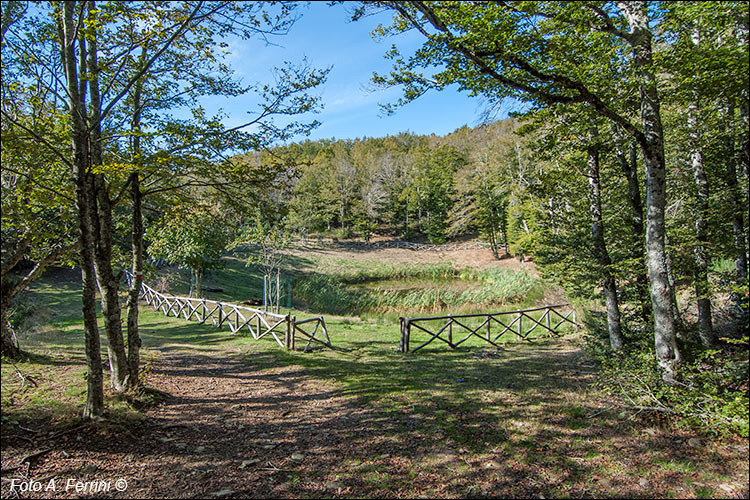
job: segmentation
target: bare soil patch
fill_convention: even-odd
[[[500,259],[495,259],[489,249],[475,249],[440,251],[431,251],[391,248],[353,248],[349,246],[332,244],[323,246],[310,244],[293,249],[292,254],[303,257],[321,257],[360,261],[377,261],[395,264],[430,264],[451,262],[458,269],[466,268],[483,269],[488,268],[515,269],[523,269],[535,274],[537,273],[535,264],[529,261],[522,262],[516,257],[504,256]]]

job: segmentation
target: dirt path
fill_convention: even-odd
[[[735,479],[722,486],[729,497],[748,495],[742,484],[747,469],[732,446],[694,447],[686,445],[687,439],[651,429],[641,436],[632,434],[606,420],[573,420],[559,409],[569,407],[570,390],[584,390],[587,378],[574,363],[580,352],[555,348],[518,357],[519,368],[543,361],[547,364],[545,390],[533,400],[520,396],[517,382],[510,381],[505,389],[486,401],[503,412],[500,422],[478,422],[473,411],[456,407],[451,419],[463,435],[475,435],[485,451],[464,449],[445,435],[429,432],[416,408],[385,412],[337,386],[335,380],[316,380],[297,366],[274,366],[271,354],[244,355],[236,348],[225,347],[209,351],[164,351],[146,377],[148,384],[169,394],[162,404],[145,411],[145,419],[134,425],[120,426],[104,423],[33,441],[21,429],[4,426],[2,445],[2,498],[50,498],[68,497],[159,498],[482,497],[532,497],[554,487],[567,496],[650,496],[669,486],[681,496],[693,496],[693,490],[684,486],[687,477],[700,478],[701,467],[677,474],[670,468],[659,470],[654,460],[687,460]],[[11,491],[12,480],[34,479],[40,492]],[[650,471],[646,483],[641,475],[630,471]]]
[[[156,371],[148,376],[150,384],[170,394],[162,404],[146,412],[146,419],[137,429],[138,434],[105,427],[67,434],[43,445],[55,449],[32,461],[28,476],[47,485],[50,479],[57,479],[57,490],[31,495],[35,497],[79,497],[81,492],[62,491],[68,478],[84,481],[126,479],[128,488],[121,494],[112,487],[107,497],[281,497],[292,495],[316,496],[337,494],[349,487],[335,482],[333,471],[340,463],[342,449],[366,428],[374,429],[387,424],[356,404],[354,398],[339,395],[329,383],[309,380],[295,367],[258,369],[235,354],[218,351],[207,355],[190,352],[171,353],[163,356]],[[32,453],[25,447],[5,446],[13,437],[4,435],[3,468]],[[13,497],[8,488],[11,476],[3,474],[3,498]],[[16,477],[24,476],[25,466],[17,471]]]
[[[145,419],[135,426],[115,427],[103,424],[37,442],[32,446],[17,435],[3,433],[3,499],[17,496],[10,488],[12,479],[30,478],[40,483],[42,491],[17,495],[28,498],[91,497],[196,498],[239,497],[267,498],[304,497],[418,497],[424,494],[452,497],[470,494],[476,484],[492,485],[493,495],[516,495],[533,487],[513,471],[495,471],[491,456],[476,456],[440,436],[423,431],[418,413],[384,413],[336,387],[336,382],[312,378],[296,366],[273,367],[270,357],[248,357],[237,351],[218,349],[210,352],[189,350],[164,352],[146,376],[149,385],[169,394],[160,405],[145,411]],[[98,487],[96,481],[109,482],[97,492],[66,486],[69,479]],[[483,438],[493,442],[503,437],[490,428]],[[47,450],[28,464],[21,464],[22,458]],[[125,480],[128,488],[121,492],[116,490],[117,480]],[[526,404],[509,395],[507,402]],[[560,361],[571,353],[559,351]],[[55,489],[44,490],[52,479]]]
[[[47,498],[92,496],[165,498],[242,497],[312,497],[348,495],[378,496],[378,492],[362,480],[342,479],[340,474],[354,456],[362,463],[375,459],[382,474],[398,476],[406,458],[425,451],[425,438],[414,432],[413,421],[389,419],[358,403],[354,396],[344,395],[330,382],[311,379],[296,367],[269,368],[266,360],[256,366],[238,353],[216,351],[212,353],[180,352],[162,355],[154,372],[148,375],[149,384],[169,394],[162,404],[145,412],[147,418],[134,429],[112,428],[105,425],[63,435],[30,447],[11,434],[3,437],[3,499],[17,496],[10,489],[12,478],[31,478],[48,488],[51,480],[55,480],[53,490],[23,493],[19,497]],[[68,479],[91,482],[110,481],[96,495],[66,487]],[[23,458],[54,447],[15,470]],[[127,481],[127,490],[118,493],[115,488],[118,478]],[[397,441],[391,437],[396,431],[403,437]]]

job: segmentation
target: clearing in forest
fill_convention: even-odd
[[[13,497],[12,480],[56,481],[57,490],[20,494],[24,497],[77,497],[81,494],[64,488],[65,481],[126,480],[127,490],[98,493],[108,497],[446,497],[513,496],[748,497],[747,441],[711,440],[612,406],[593,384],[596,369],[581,349],[582,341],[577,335],[509,344],[497,350],[478,344],[451,351],[444,346],[407,355],[396,352],[399,324],[375,314],[326,316],[335,350],[323,349],[310,353],[287,352],[272,342],[262,342],[143,309],[144,379],[151,390],[136,396],[107,395],[111,419],[84,427],[75,418],[84,392],[82,335],[76,315],[78,288],[76,281],[50,275],[33,287],[28,302],[47,305],[36,327],[21,341],[35,353],[28,362],[2,365],[2,497]],[[311,272],[336,264],[343,267],[408,251],[390,250],[354,256],[322,249],[303,253]],[[224,270],[228,291],[232,293],[232,277],[244,270],[231,266]],[[27,378],[22,385],[15,368]]]

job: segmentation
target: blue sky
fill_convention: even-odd
[[[383,57],[393,42],[406,54],[422,45],[423,37],[417,33],[409,33],[379,42],[373,40],[369,33],[380,22],[388,22],[390,14],[384,13],[351,23],[349,11],[354,7],[354,3],[330,6],[325,2],[312,2],[308,6],[301,2],[296,12],[301,16],[288,35],[271,39],[276,45],[267,46],[262,40],[229,41],[232,54],[228,59],[236,73],[247,83],[271,80],[271,68],[283,61],[300,62],[305,56],[313,67],[321,68],[332,66],[327,82],[313,93],[321,96],[324,109],[313,117],[322,123],[310,136],[311,139],[332,138],[380,137],[406,131],[422,134],[444,135],[464,125],[474,126],[478,124],[483,110],[482,101],[451,89],[429,93],[400,109],[393,115],[386,117],[377,104],[395,102],[400,95],[401,89],[372,90],[370,79],[373,72],[386,73],[391,66],[391,62]],[[207,110],[219,105],[229,116],[225,121],[228,126],[236,125],[247,121],[245,112],[253,107],[252,96],[225,101],[206,101]]]

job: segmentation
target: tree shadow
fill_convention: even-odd
[[[223,491],[235,497],[308,497],[351,496],[359,497],[570,496],[621,496],[645,498],[681,490],[683,475],[655,475],[661,482],[638,483],[657,463],[688,464],[709,468],[716,476],[734,474],[724,457],[707,447],[675,449],[674,440],[664,435],[633,440],[631,425],[606,413],[590,419],[572,407],[568,399],[578,359],[574,352],[556,352],[553,344],[536,353],[520,350],[488,358],[475,358],[479,351],[426,353],[421,360],[399,354],[375,361],[351,355],[335,364],[321,356],[307,357],[283,352],[227,353],[219,359],[211,354],[168,352],[154,369],[154,381],[169,381],[168,398],[138,423],[89,426],[47,442],[37,442],[38,448],[52,445],[55,449],[32,463],[28,474],[35,479],[51,474],[93,477],[104,474],[127,479],[129,486],[126,497],[207,496]],[[27,443],[11,434],[3,436],[3,468],[29,450]],[[360,355],[383,347],[373,342],[361,349]],[[86,472],[85,466],[93,464],[96,472]],[[189,391],[182,384],[194,384]]]

